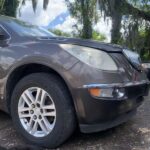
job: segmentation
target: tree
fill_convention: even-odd
[[[8,0],[1,0],[0,3],[0,14],[14,17],[16,16],[16,12],[19,4],[19,0],[10,0],[12,1]]]
[[[104,41],[106,40],[106,36],[104,34],[100,33],[97,31],[93,31],[92,36],[92,38],[93,40]]]
[[[73,17],[77,19],[79,25],[82,26],[81,33],[81,37],[84,38],[88,39],[92,38],[92,34],[93,30],[92,25],[93,27],[93,23],[97,23],[98,19],[99,19],[98,14],[96,10],[96,6],[97,0],[76,0],[72,2],[73,1],[67,0],[66,1],[66,2],[72,16]],[[80,27],[76,26],[79,31],[78,27],[79,28]]]
[[[74,31],[78,31],[78,35],[77,36],[77,32],[75,32],[74,36],[77,37],[85,38],[89,39],[92,38],[99,37],[98,33],[95,33],[94,28],[93,30],[94,25],[99,21],[100,15],[102,16],[111,18],[112,21],[111,40],[112,43],[121,44],[123,44],[140,53],[143,58],[150,58],[150,44],[149,40],[150,36],[150,0],[65,0],[66,3],[71,15],[79,22],[73,26],[75,30]],[[1,0],[0,3],[0,10],[1,14],[3,14],[11,16],[15,16],[19,0]],[[33,8],[33,11],[36,13],[37,6],[38,2],[37,0],[31,0]],[[43,9],[46,10],[50,0],[43,0]],[[27,0],[22,0],[22,5],[25,5],[26,1]],[[66,34],[64,33],[60,33],[59,31],[59,34]],[[100,11],[98,11],[98,8],[100,8]]]
[[[132,15],[133,18],[139,18],[139,17],[145,20],[150,21],[150,13],[149,11],[145,11],[133,6],[132,4],[134,3],[139,4],[142,2],[139,0],[130,0],[130,2],[125,0],[97,0],[99,1],[99,5],[102,12],[104,12],[105,16],[111,17],[112,19],[112,33],[111,35],[112,43],[118,43],[121,37],[121,33],[120,33],[122,17],[126,15],[127,16]],[[148,5],[149,0],[145,0],[145,4],[143,5]]]
[[[50,29],[48,30],[56,35],[66,37],[71,37],[71,34],[69,33],[64,32],[58,29],[54,29],[52,30]]]
[[[32,0],[32,7],[34,12],[36,12],[38,1],[39,0]],[[43,0],[43,9],[46,10],[48,6],[50,0]],[[21,7],[26,4],[26,0],[22,0],[21,5]]]
[[[1,0],[0,3],[0,14],[2,14],[3,13],[5,0]]]
[[[75,37],[80,38],[80,35],[78,34],[72,35],[74,34],[70,33],[64,32],[58,29],[54,29],[52,30],[50,29],[48,30],[56,35],[66,37]],[[92,38],[93,40],[104,41],[106,40],[106,36],[104,34],[100,33],[99,32],[94,30],[92,33]]]

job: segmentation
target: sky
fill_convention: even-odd
[[[37,7],[36,12],[34,12],[32,6],[32,2],[30,1],[26,1],[26,5],[19,7],[17,15],[17,18],[24,21],[37,25],[42,26],[49,29],[58,29],[68,33],[71,33],[73,30],[73,25],[77,24],[77,20],[71,17],[71,16],[67,8],[66,4],[64,0],[54,0],[50,1],[48,6],[47,10],[43,10],[43,0],[39,0],[38,3]],[[108,17],[107,21],[104,21],[103,17],[101,17],[98,23],[93,26],[94,29],[99,32],[104,34],[105,35],[107,39],[105,42],[110,42],[111,26],[111,21]]]

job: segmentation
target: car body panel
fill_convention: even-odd
[[[44,45],[34,41],[31,42],[13,43],[12,45],[11,42],[8,46],[0,48],[0,72],[0,93],[1,97],[5,97],[4,93],[6,86],[7,80],[8,78],[14,70],[21,66],[28,64],[41,64],[49,67],[59,73],[61,72],[62,77],[63,76],[63,72],[67,71],[70,68],[75,64],[79,61],[78,60],[71,56],[70,55],[70,54],[66,52],[62,52],[61,48],[58,45],[54,44],[48,45],[50,44],[44,44]],[[69,64],[68,62],[69,59]]]
[[[86,125],[93,124],[98,124],[106,121],[115,119],[118,115],[122,115],[129,111],[136,109],[140,105],[137,99],[143,99],[139,101],[142,102],[148,88],[147,84],[147,79],[145,74],[142,70],[140,71],[136,70],[125,57],[122,52],[123,47],[115,45],[102,43],[94,41],[88,40],[75,39],[55,37],[46,38],[32,37],[21,37],[16,34],[6,23],[10,22],[11,26],[11,18],[0,17],[0,23],[7,29],[11,36],[9,43],[1,47],[0,48],[0,108],[5,111],[8,111],[7,96],[7,91],[6,89],[8,80],[12,73],[18,68],[24,65],[31,64],[40,64],[48,67],[56,71],[62,78],[67,85],[73,99],[77,117],[79,123],[82,127]],[[111,84],[122,83],[135,82],[138,81],[146,81],[143,88],[140,88],[138,98],[136,94],[130,99],[119,101],[113,100],[111,101],[106,99],[102,100],[94,98],[89,94],[88,89],[84,89],[84,85],[99,84]],[[71,44],[84,46],[102,50],[108,53],[114,60],[118,66],[118,70],[114,71],[106,71],[95,68],[80,61],[75,57],[70,54],[60,47],[61,43],[66,44]],[[138,89],[138,86],[141,87],[144,85],[137,85],[132,89]],[[144,93],[142,89],[144,89],[145,89]],[[87,129],[81,129],[84,131]],[[106,112],[109,111],[109,113]]]

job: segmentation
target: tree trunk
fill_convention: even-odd
[[[112,24],[111,37],[111,41],[112,43],[116,43],[116,45],[119,41],[121,37],[120,28],[121,30],[121,18],[122,18],[120,14],[115,13],[112,17]]]
[[[10,0],[12,1],[8,0],[5,0],[4,7],[4,12],[3,13],[8,16],[16,17],[16,14],[17,8],[19,4],[19,0]]]
[[[111,9],[111,13],[112,23],[111,38],[111,42],[113,43],[117,43],[116,44],[120,41],[121,35],[120,31],[121,27],[122,14],[120,13],[120,9],[121,3],[117,0],[115,0],[114,4],[114,8]]]
[[[88,13],[87,15],[88,11],[85,3],[87,3],[86,0],[82,0],[81,3],[81,10],[82,8],[81,12],[82,11],[83,25],[82,34],[82,38],[87,39],[91,39],[92,37],[93,28],[92,27],[92,21],[91,23]]]
[[[83,18],[83,26],[82,37],[86,39],[91,39],[92,37],[92,27],[91,23],[88,18]]]

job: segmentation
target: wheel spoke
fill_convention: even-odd
[[[50,112],[45,112],[44,111],[43,116],[55,116],[56,114],[56,112],[54,111]]]
[[[28,123],[27,131],[31,131],[32,128],[34,123],[33,118],[31,117],[29,122]]]
[[[19,115],[20,119],[29,118],[31,118],[31,115],[29,114],[24,114],[20,113]]]
[[[19,107],[18,110],[19,113],[23,112],[30,111],[30,108],[26,107]]]
[[[46,126],[42,120],[38,122],[42,130],[46,135],[48,131],[47,130]]]
[[[35,102],[40,102],[42,90],[39,88],[37,88],[37,90]]]
[[[55,108],[54,104],[50,104],[52,105],[46,105],[42,107],[42,109],[47,110],[54,110]]]
[[[53,126],[54,125],[51,125],[49,121],[48,121],[46,117],[42,117],[42,119],[45,125],[48,130],[52,130]]]
[[[31,102],[32,103],[36,102],[35,101],[35,99],[29,90],[27,90],[26,89],[25,94]]]
[[[41,102],[42,107],[44,105],[45,99],[47,95],[47,93],[43,90],[42,90],[40,104]]]
[[[27,97],[24,92],[21,97],[29,107],[31,106],[31,102]]]
[[[31,134],[35,134],[35,133],[37,130],[38,126],[38,122],[36,120],[33,124],[33,126],[31,130]]]

